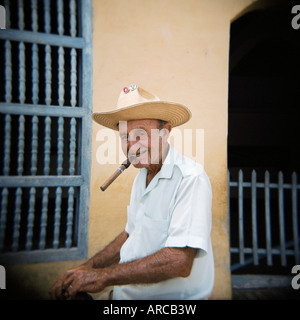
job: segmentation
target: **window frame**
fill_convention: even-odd
[[[78,175],[68,176],[51,176],[47,175],[41,176],[20,176],[0,175],[0,188],[39,187],[60,187],[67,186],[78,187],[79,199],[77,203],[78,217],[75,227],[75,232],[77,247],[64,248],[9,252],[0,253],[0,263],[4,265],[10,265],[85,259],[87,257],[88,245],[88,228],[90,193],[91,157],[92,127],[92,88],[93,78],[92,73],[93,67],[92,62],[93,17],[92,0],[77,0],[78,12],[78,22],[81,26],[79,33],[76,37],[15,29],[0,30],[0,39],[5,40],[26,42],[54,46],[58,48],[59,46],[79,49],[81,52],[78,68],[79,86],[78,84],[79,96],[78,107],[70,108],[63,106],[48,106],[41,104],[28,104],[0,102],[0,113],[20,115],[64,117],[79,119],[80,130],[78,147]]]

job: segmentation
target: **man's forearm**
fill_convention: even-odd
[[[109,286],[118,285],[156,283],[162,281],[177,277],[185,277],[189,275],[193,264],[196,250],[188,247],[183,248],[164,248],[157,252],[144,258],[134,261],[108,267],[100,268],[91,267],[87,265],[73,270],[68,271],[59,288],[68,288],[66,290],[71,299],[75,297],[78,292],[89,292],[93,293],[100,292]],[[62,294],[60,289],[59,294],[54,295],[60,297]]]
[[[118,236],[108,245],[101,251],[94,256],[85,263],[85,265],[86,265],[93,268],[102,268],[107,267],[119,262],[120,258],[120,250],[122,246],[128,237],[128,234],[124,231]]]
[[[165,248],[147,257],[134,261],[117,265],[103,269],[105,273],[105,286],[149,283],[155,283],[177,277],[187,277],[190,273],[195,255],[195,249],[185,247],[187,248]]]

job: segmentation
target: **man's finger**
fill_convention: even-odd
[[[71,300],[73,300],[76,296],[79,291],[80,287],[78,282],[74,281],[68,288],[68,290],[67,290]]]
[[[59,299],[63,299],[65,298],[64,295],[65,288],[64,287],[64,281],[66,277],[66,274],[64,274],[56,281],[52,287],[51,286],[50,293],[51,299],[55,300]]]
[[[69,278],[65,279],[62,285],[62,287],[64,290],[68,290],[70,286],[73,282],[74,281],[74,277],[67,277]]]
[[[71,269],[67,271],[63,280],[63,285],[62,283],[63,289],[68,290],[68,289],[72,283],[77,277],[76,271],[78,270],[75,268],[73,269]]]
[[[51,299],[56,300],[60,300],[64,299],[62,284],[60,283],[56,283],[51,289],[50,293],[51,297]]]

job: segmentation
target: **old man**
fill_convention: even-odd
[[[156,96],[135,85],[123,88],[118,101],[117,108],[111,112],[93,113],[93,120],[106,127],[119,131],[123,152],[139,171],[132,186],[130,204],[127,208],[127,223],[123,232],[101,251],[82,265],[69,270],[56,281],[50,292],[53,299],[75,298],[81,292],[97,293],[109,286],[113,286],[113,299],[119,300],[134,299],[174,299],[178,300],[191,299],[207,299],[211,293],[214,281],[214,266],[211,239],[211,216],[212,194],[209,179],[201,165],[178,153],[168,142],[168,137],[172,129],[188,121],[191,116],[189,109],[183,105],[174,102],[162,101]]]

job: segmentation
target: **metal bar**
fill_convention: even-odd
[[[52,87],[51,89],[52,81],[52,71],[51,64],[52,60],[51,55],[51,47],[48,43],[45,46],[45,102],[47,106],[52,104],[51,103],[51,95]],[[48,36],[51,30],[51,26],[50,22],[51,18],[50,13],[50,0],[44,0],[44,28],[47,35],[45,36]]]
[[[18,157],[17,161],[18,163],[17,172],[19,176],[23,174],[24,155],[25,141],[25,134],[24,136],[25,128],[25,119],[23,115],[20,115],[19,118],[19,127],[18,146]]]
[[[267,250],[263,248],[259,248],[258,250],[259,256],[259,260],[265,257],[267,253]],[[251,254],[253,257],[253,248],[244,247],[244,253],[247,254]],[[272,255],[280,255],[281,253],[279,246],[278,248],[272,248]],[[286,251],[286,255],[289,256],[294,256],[295,252],[291,249],[287,249]],[[239,248],[232,248],[231,247],[230,252],[235,254],[239,253]],[[292,245],[294,245],[294,244],[292,241]],[[286,244],[286,248],[288,247]],[[252,260],[253,262],[253,258],[251,258]]]
[[[12,114],[35,115],[39,116],[70,117],[82,118],[85,114],[85,110],[82,108],[71,108],[71,106],[63,106],[65,107],[57,106],[51,106],[51,108],[46,108],[45,105],[41,105],[25,104],[21,105],[16,103],[0,103],[0,113],[8,114]]]
[[[9,115],[5,115],[4,144],[4,156],[3,171],[3,175],[7,176],[9,175],[10,167],[10,158],[11,136],[11,116]],[[8,210],[7,212],[8,200],[8,193],[9,193],[7,188],[2,189],[1,211],[0,226],[0,251],[1,253],[4,247],[4,243],[6,227],[7,216]]]
[[[71,51],[71,91],[71,103],[72,107],[75,107],[77,102],[76,96],[77,94],[77,54],[76,49],[72,48]]]
[[[44,27],[45,33],[49,34],[51,31],[51,25],[50,20],[51,22],[50,7],[50,0],[44,0]]]
[[[30,251],[32,247],[32,243],[33,231],[35,215],[35,209],[36,191],[35,187],[31,187],[30,189],[29,196],[29,206],[27,222],[27,227],[26,242],[25,247],[27,251]],[[31,175],[35,176],[36,175],[37,167],[37,163],[38,141],[38,117],[34,116],[32,119],[32,131],[31,158]]]
[[[31,0],[31,18],[32,22],[31,27],[32,25],[32,31],[37,32],[38,30],[38,23],[37,6],[38,8],[37,0]]]
[[[39,98],[39,66],[38,49],[38,45],[36,44],[32,44],[32,100],[33,104],[38,104]]]
[[[31,175],[35,175],[37,171],[37,163],[38,145],[38,118],[37,116],[33,116],[32,121],[32,131],[31,150]]]
[[[243,172],[240,168],[239,173],[239,175],[238,180],[239,178],[238,195],[238,203],[239,223],[239,251],[240,249],[239,255],[240,259],[240,263],[243,264],[245,260],[244,253],[244,236],[243,217]]]
[[[292,277],[288,275],[259,275],[255,274],[249,275],[242,274],[240,275],[231,275],[231,279],[232,289],[254,289],[256,290],[261,288],[262,289],[272,290],[273,287],[276,291],[279,288],[287,288],[291,286],[291,281]]]
[[[292,177],[292,212],[293,230],[294,248],[295,258],[295,262],[296,264],[300,264],[300,260],[299,243],[298,222],[298,212],[297,193],[297,187],[296,189],[297,183],[297,176],[296,172],[293,172]]]
[[[50,171],[50,159],[51,149],[50,151],[51,145],[51,119],[48,115],[45,119],[45,129],[44,148],[44,175],[49,175]]]
[[[252,219],[252,237],[253,251],[253,255],[254,265],[258,265],[259,264],[258,253],[257,249],[258,251],[257,224],[257,196],[256,185],[257,177],[256,172],[254,169],[252,172],[252,180],[251,199]]]
[[[72,186],[68,191],[68,203],[67,218],[67,222],[66,239],[65,244],[66,248],[70,248],[72,243],[72,235],[73,219],[73,215],[74,193],[74,189]],[[75,164],[76,142],[76,120],[75,118],[71,118],[70,125],[70,134],[69,155],[69,173],[70,175],[74,175],[75,171]]]
[[[64,93],[65,95],[64,84],[65,86],[64,79],[65,81],[64,75],[65,71],[64,66],[65,62],[64,55],[64,49],[61,45],[58,49],[58,104],[61,106],[65,105],[64,104]],[[58,28],[57,28],[59,35],[63,36],[64,32],[64,26],[63,5],[63,1],[61,0],[57,0],[57,14]]]
[[[18,47],[19,49],[19,100],[20,104],[24,104],[25,103],[26,85],[26,78],[25,59],[25,47],[24,42],[20,42]]]
[[[238,270],[240,268],[250,264],[253,262],[253,258],[251,257],[252,258],[245,259],[245,260],[244,264],[240,264],[238,263],[231,265],[231,272]]]
[[[62,186],[60,187],[81,186],[86,180],[81,176],[73,176],[65,175],[67,176],[61,175],[63,176],[4,176],[0,177],[0,187],[5,187],[9,188],[18,187],[49,187]]]
[[[53,248],[56,249],[59,247],[59,242],[60,228],[61,210],[62,191],[61,187],[59,187],[56,189],[55,202],[55,207],[54,224],[53,243]]]
[[[24,7],[23,0],[18,0],[18,26],[19,30],[24,30],[24,25],[25,27],[24,20]]]
[[[25,47],[24,43],[21,39],[18,47],[19,49],[19,102],[22,104],[26,103],[25,102],[25,98],[26,84],[25,86],[26,79],[25,58]],[[18,0],[18,25],[19,31],[25,30],[24,29],[24,25],[25,27],[24,20],[24,7],[23,0]]]
[[[260,288],[265,289],[272,290],[272,288],[277,288],[274,290],[278,290],[278,288],[286,288],[290,287],[291,283],[291,276],[287,275],[252,275],[248,275],[242,274],[244,275],[231,275],[231,280],[233,290],[234,289],[258,289]]]
[[[39,249],[42,250],[46,247],[46,236],[48,212],[48,207],[49,191],[48,187],[44,187],[42,193],[42,207],[40,227]],[[52,71],[51,64],[52,60],[51,55],[51,48],[49,44],[45,44],[45,49],[45,102],[47,106],[51,106],[52,80]],[[45,176],[49,175],[50,171],[50,165],[51,131],[51,119],[48,114],[45,118],[45,127],[44,150],[44,174]],[[51,31],[50,0],[44,0],[44,28],[47,39]],[[51,108],[46,108],[43,106],[37,106],[41,113],[45,109],[54,110]],[[36,109],[34,114],[38,114]],[[57,115],[56,111],[54,115]]]
[[[74,175],[75,173],[75,164],[76,146],[76,120],[75,118],[71,118],[70,125],[70,135],[69,154],[69,173],[70,175]]]
[[[265,224],[266,234],[266,238],[267,258],[267,265],[272,265],[272,247],[271,232],[271,228],[270,209],[270,190],[269,186],[270,182],[270,175],[268,171],[266,171],[265,174],[265,220],[266,226]]]
[[[64,33],[64,18],[63,5],[63,1],[61,0],[57,0],[57,12],[58,30],[59,35],[63,35]]]
[[[285,253],[285,230],[284,211],[284,202],[283,183],[283,173],[280,171],[278,175],[278,182],[279,186],[278,191],[278,196],[279,216],[279,222],[280,240],[281,260],[281,264],[285,267],[287,263]]]
[[[247,259],[246,259],[244,264],[243,265],[238,263],[233,265],[231,265],[231,271],[233,271],[245,266],[245,265],[253,263],[253,258],[249,258]],[[259,259],[260,260],[266,257],[267,253],[267,250],[265,249],[260,248],[259,250],[258,248],[258,253],[260,254]],[[272,248],[272,254],[275,255],[280,255],[281,253],[280,247],[278,246],[274,248]],[[248,254],[252,254],[253,253],[253,249],[251,248],[246,248],[245,247],[244,252]],[[289,241],[286,245],[286,249],[287,248],[294,246],[294,242],[293,241]],[[292,256],[293,254],[294,256],[294,250],[286,250],[286,255]],[[239,248],[231,248],[230,251],[232,253],[239,253]]]
[[[72,242],[72,236],[73,218],[73,214],[74,196],[74,188],[72,187],[70,187],[68,191],[68,200],[67,219],[67,225],[66,236],[65,247],[67,248],[71,248]]]
[[[29,206],[28,217],[27,222],[27,226],[26,243],[25,247],[27,251],[30,251],[32,247],[32,242],[33,232],[35,213],[35,206],[36,190],[33,186],[31,189],[30,187]]]
[[[76,35],[76,27],[77,23],[76,18],[76,1],[74,0],[70,0],[69,6],[70,14],[70,33],[72,37],[75,37]]]
[[[65,82],[65,75],[64,77],[65,72],[64,63],[65,65],[64,55],[64,51],[63,47],[59,47],[58,50],[58,102],[61,107],[64,105],[64,96],[65,92],[64,88]]]
[[[42,208],[41,217],[40,228],[40,232],[39,249],[42,250],[45,248],[46,242],[46,229],[47,225],[48,209],[48,205],[49,189],[46,187],[44,187],[42,193]]]
[[[80,49],[84,48],[85,42],[83,38],[78,37],[64,36],[53,34],[49,34],[41,32],[36,32],[21,30],[17,32],[13,29],[2,29],[0,33],[0,39],[5,40],[17,41],[21,41],[27,43],[34,43],[44,45],[56,46],[56,47],[60,46],[64,47]]]
[[[278,189],[278,184],[276,183],[270,183],[269,186],[270,189]],[[243,187],[246,188],[251,188],[251,182],[243,182]],[[283,189],[292,189],[292,184],[283,184]],[[265,188],[265,184],[263,183],[259,183],[259,181],[256,185],[257,188]],[[238,187],[238,182],[235,182],[231,181],[230,183],[230,187]],[[295,187],[298,189],[300,189],[300,184],[299,184]]]
[[[68,249],[64,248],[52,249],[49,249],[42,250],[31,250],[30,253],[26,251],[19,251],[15,253],[13,252],[9,252],[1,254],[1,263],[6,266],[18,264],[19,265],[29,264],[42,262],[42,263],[58,261],[75,260],[82,260],[84,257],[81,251],[77,248],[72,248]]]
[[[21,214],[22,194],[22,190],[20,187],[16,189],[15,203],[14,220],[13,229],[12,242],[12,246],[11,248],[12,252],[16,252],[18,250],[19,246],[19,233],[21,218]]]
[[[5,119],[4,142],[4,156],[3,171],[3,175],[9,175],[10,169],[10,160],[11,150],[10,152],[11,144],[11,116],[9,115],[5,115]]]
[[[68,201],[67,218],[67,222],[66,239],[65,244],[66,248],[70,248],[72,244],[72,238],[73,220],[73,216],[74,194],[74,188],[70,187],[68,191]],[[75,171],[75,164],[76,142],[76,120],[75,118],[71,118],[70,125],[70,134],[69,155],[69,173],[70,175],[74,175]]]
[[[33,104],[37,104],[38,102],[39,88],[39,61],[38,50],[38,46],[35,42],[32,45],[32,100]],[[32,22],[31,26],[33,31],[36,32],[38,31],[38,25],[37,4],[37,0],[31,0],[31,18]]]
[[[63,157],[64,139],[64,121],[63,117],[59,117],[58,120],[58,137],[57,144],[58,148],[57,153],[57,175],[62,175],[63,169]]]
[[[7,212],[8,214],[7,206],[8,208],[8,195],[9,193],[8,188],[3,188],[1,196],[2,196],[1,203],[1,207],[0,226],[0,252],[2,252],[4,247],[4,242],[6,230]]]
[[[52,87],[51,89],[52,81],[52,75],[51,60],[52,62],[51,53],[51,49],[50,45],[46,45],[45,48],[45,102],[47,106],[51,105],[51,97]]]
[[[10,103],[12,99],[12,75],[11,48],[11,42],[8,40],[6,40],[5,43],[5,101],[8,103]],[[1,34],[2,30],[0,33]]]
[[[77,102],[76,96],[77,94],[77,52],[75,48],[72,48],[70,53],[71,57],[71,103],[72,107],[75,107]],[[76,37],[76,1],[74,0],[70,0],[69,6],[70,12],[70,33],[72,37]]]

